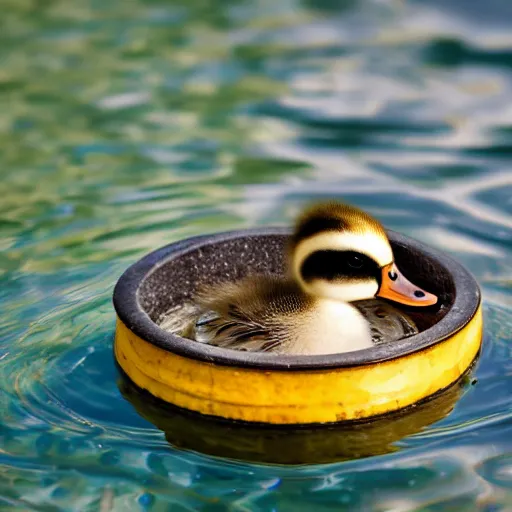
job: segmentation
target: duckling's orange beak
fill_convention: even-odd
[[[398,269],[394,263],[390,263],[382,268],[382,276],[381,285],[377,294],[378,297],[385,298],[400,303],[412,306],[429,306],[437,303],[438,298],[434,295],[418,287],[405,278],[405,277]]]

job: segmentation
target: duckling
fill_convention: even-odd
[[[194,318],[180,334],[197,341],[235,350],[271,352],[278,354],[311,355],[341,353],[369,348],[376,342],[372,327],[364,314],[365,306],[359,308],[352,303],[378,297],[413,306],[427,306],[437,303],[437,296],[415,286],[402,275],[394,262],[392,249],[384,229],[378,221],[360,209],[337,202],[328,202],[308,208],[299,218],[289,242],[288,261],[289,271],[287,277],[267,276],[250,276],[238,282],[215,285],[204,289],[198,296]],[[395,339],[397,333],[405,335],[416,332],[412,320],[398,329],[396,321],[390,329]],[[366,304],[367,317],[371,317],[376,308]]]

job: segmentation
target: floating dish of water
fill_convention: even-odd
[[[423,310],[411,308],[406,311],[417,325],[419,332],[407,338],[352,352],[313,356],[297,356],[229,350],[189,340],[162,329],[158,324],[166,313],[186,308],[193,300],[195,292],[206,283],[230,280],[235,281],[249,275],[267,274],[282,275],[285,270],[285,248],[290,232],[280,228],[266,228],[202,236],[170,244],[144,257],[129,268],[117,282],[113,299],[118,318],[114,347],[116,360],[126,377],[136,386],[162,401],[188,411],[232,421],[271,425],[310,425],[369,420],[422,403],[437,396],[459,381],[479,355],[482,338],[482,320],[480,290],[475,280],[463,266],[444,254],[401,234],[388,232],[396,262],[402,272],[419,286],[436,294],[439,303]]]

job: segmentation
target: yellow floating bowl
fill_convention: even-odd
[[[169,245],[150,254],[129,268],[118,281],[114,293],[114,304],[118,317],[114,347],[116,360],[127,377],[137,386],[164,402],[205,415],[246,422],[275,425],[307,425],[367,420],[403,409],[438,395],[458,381],[466,373],[479,353],[482,337],[482,320],[480,291],[472,275],[457,262],[440,252],[402,235],[388,231],[398,266],[415,284],[436,294],[440,300],[436,306],[418,309],[410,308],[406,311],[416,322],[421,332],[406,339],[354,352],[321,356],[284,356],[228,350],[191,341],[161,330],[157,322],[167,310],[191,301],[198,287],[205,284],[239,279],[249,274],[283,274],[285,247],[289,231],[271,228],[226,233],[194,238]]]

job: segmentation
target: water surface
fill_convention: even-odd
[[[499,511],[512,509],[512,35],[512,14],[509,2],[465,0],[390,1],[374,0],[315,1],[129,0],[45,1],[12,0],[3,5],[0,26],[0,186],[2,286],[0,290],[1,481],[2,510],[236,511],[415,510]],[[367,209],[390,227],[448,252],[468,267],[483,287],[486,329],[483,352],[475,373],[477,384],[464,387],[463,396],[449,416],[398,442],[394,453],[351,461],[291,468],[221,459],[169,446],[162,432],[138,415],[120,393],[112,353],[114,317],[111,301],[112,286],[125,268],[147,252],[172,241],[208,232],[290,222],[305,201],[336,196]]]

